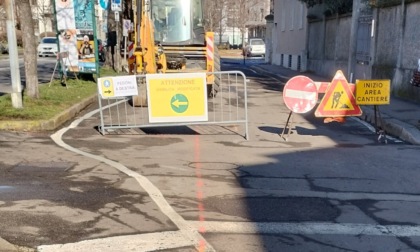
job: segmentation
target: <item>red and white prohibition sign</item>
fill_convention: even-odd
[[[283,98],[286,105],[292,112],[297,113],[306,113],[313,109],[317,103],[318,97],[317,87],[313,81],[309,78],[305,76],[295,76],[288,81],[284,87],[283,94]]]

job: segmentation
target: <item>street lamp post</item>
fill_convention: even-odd
[[[14,4],[14,0],[5,0],[4,5],[6,12],[6,18],[7,18],[6,22],[8,42],[10,63],[12,87],[12,91],[11,96],[12,100],[12,104],[14,108],[23,108],[22,101],[22,95],[21,78],[19,70],[18,54],[15,27],[15,20],[13,8]]]

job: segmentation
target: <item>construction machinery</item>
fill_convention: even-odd
[[[136,72],[145,74],[150,73],[195,72],[213,72],[220,71],[220,60],[214,42],[214,34],[211,32],[205,32],[203,14],[203,4],[204,0],[136,0],[135,7],[134,51],[135,59]],[[212,84],[217,84],[218,78],[211,74],[207,74],[208,96],[214,96],[218,89]],[[135,105],[143,105],[145,97],[137,99],[141,101],[134,101]]]

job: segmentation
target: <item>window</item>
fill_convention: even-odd
[[[288,20],[289,18],[289,30],[293,30],[294,29],[295,9],[295,4],[294,2],[292,3],[289,2],[290,6],[289,16]]]
[[[56,44],[56,38],[48,37],[42,39],[42,43],[49,44]]]
[[[191,26],[192,28],[191,19],[191,6],[180,0],[172,1],[168,1],[161,0],[157,1],[153,1],[151,6],[152,18],[154,24],[155,32],[155,40],[165,42],[176,42],[185,41],[191,38]],[[202,17],[198,12],[194,12],[194,14],[197,19],[197,26],[198,26],[200,17]]]
[[[297,16],[298,16],[299,23],[299,27],[297,28],[302,29],[303,29],[304,19],[304,4],[302,3],[300,3],[299,12]]]
[[[286,11],[284,5],[281,11],[281,31],[285,31],[286,21]]]

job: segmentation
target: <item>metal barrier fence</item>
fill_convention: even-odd
[[[211,88],[207,87],[208,96],[207,101],[207,109],[208,121],[190,122],[169,122],[149,123],[149,116],[150,111],[146,102],[145,106],[134,106],[133,101],[136,97],[121,97],[103,98],[98,89],[98,97],[100,113],[100,123],[99,130],[103,136],[120,129],[149,128],[153,127],[174,126],[204,125],[235,126],[235,128],[243,130],[245,139],[249,139],[248,128],[247,101],[247,94],[246,77],[241,71],[224,71],[220,72],[207,73],[215,75],[216,84],[211,85]],[[139,91],[139,97],[145,96],[148,100],[146,86],[146,75],[136,75],[137,83]],[[236,127],[243,124],[243,128]],[[235,133],[240,134],[240,132]]]

